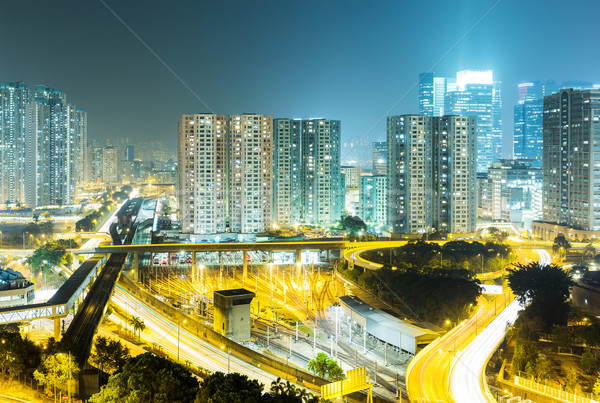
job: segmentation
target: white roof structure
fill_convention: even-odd
[[[366,329],[367,333],[375,337],[380,340],[397,347],[412,354],[416,354],[417,350],[417,345],[427,344],[440,336],[434,331],[416,326],[393,316],[380,309],[371,306],[355,296],[342,296],[340,299],[340,304],[345,314],[358,325]]]

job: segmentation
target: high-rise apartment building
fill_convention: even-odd
[[[341,166],[340,171],[343,176],[344,174],[344,184],[346,189],[358,189],[359,185],[360,178],[362,174],[362,170],[360,167],[348,166]]]
[[[385,176],[387,172],[386,168],[387,164],[387,142],[372,142],[372,152],[373,174],[374,176],[381,175]]]
[[[273,120],[271,116],[253,114],[233,115],[227,119],[224,115],[204,114],[182,115],[178,129],[178,190],[183,232],[205,235],[229,231],[234,233],[251,234],[263,232],[270,228],[273,218],[272,214],[273,192]]]
[[[294,225],[301,222],[302,196],[301,134],[302,124],[301,120],[281,118],[273,121],[274,154],[273,159],[273,204],[274,222],[279,225]]]
[[[388,223],[394,233],[418,234],[439,230],[451,232],[470,232],[475,229],[476,213],[476,190],[475,186],[476,170],[476,119],[472,117],[456,116],[431,117],[419,115],[388,116],[387,125],[388,161]]]
[[[272,223],[273,183],[273,120],[272,116],[256,114],[245,114],[229,116],[229,151],[230,155],[229,188],[229,223],[231,231],[246,234],[259,233],[269,229]]]
[[[312,224],[331,225],[340,219],[344,204],[344,190],[342,186],[340,167],[340,144],[341,126],[340,121],[321,119],[302,120],[302,138],[303,222]]]
[[[85,181],[85,151],[87,140],[87,124],[85,112],[68,103],[66,94],[62,91],[44,86],[36,86],[34,97],[28,108],[26,150],[26,197],[28,204],[33,206],[70,204],[74,203],[76,185]]]
[[[578,90],[566,89],[544,98],[543,122],[543,220],[548,223],[562,225],[579,230],[596,231],[600,230],[600,163],[600,127],[600,90]]]
[[[124,157],[125,161],[133,162],[135,158],[134,153],[134,146],[132,145],[127,145],[125,148],[125,155]]]
[[[358,214],[363,221],[370,225],[387,228],[387,176],[374,175],[372,176],[360,176]]]
[[[119,181],[118,162],[118,148],[115,146],[107,146],[102,149],[102,178],[104,183],[109,184],[115,184]]]
[[[227,120],[224,115],[206,114],[190,114],[181,116],[178,127],[178,197],[182,230],[187,233],[204,234],[216,234],[226,231],[227,195],[227,171],[228,167],[227,148]]]
[[[0,203],[6,203],[25,202],[24,192],[25,164],[26,119],[26,113],[29,100],[29,92],[27,86],[21,83],[0,83],[0,167]]]

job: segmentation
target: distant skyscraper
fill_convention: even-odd
[[[103,148],[102,155],[102,162],[103,182],[107,184],[115,184],[119,181],[118,164],[118,148],[114,146],[108,146]]]
[[[373,142],[372,146],[373,174],[375,176],[382,175],[386,175],[387,157],[387,142]]]
[[[129,161],[130,162],[134,161],[135,158],[134,153],[134,146],[132,145],[127,145],[125,149],[125,161]]]
[[[413,234],[430,232],[434,230],[443,230],[451,232],[470,232],[475,229],[476,211],[475,177],[476,135],[476,118],[457,116],[432,117],[416,115],[388,116],[387,127],[388,151],[388,223],[393,232]]]
[[[477,172],[485,172],[490,164],[501,157],[502,139],[502,124],[501,113],[502,109],[500,87],[500,82],[493,80],[493,70],[464,70],[457,73],[456,81],[448,83],[444,111],[448,115],[468,116],[477,118]]]
[[[84,182],[85,166],[85,149],[87,141],[86,120],[86,114],[67,102],[66,94],[62,91],[43,86],[37,86],[35,92],[33,100],[28,108],[28,119],[26,164],[27,168],[25,181],[27,202],[32,206],[61,204],[73,204],[75,196],[76,184]]]
[[[273,166],[273,202],[274,222],[280,225],[292,225],[300,223],[302,206],[301,151],[301,128],[302,124],[301,120],[287,119],[284,118],[280,119],[274,119],[273,124],[274,149]]]
[[[543,220],[548,223],[564,225],[574,229],[600,231],[600,207],[597,202],[600,198],[600,142],[596,140],[600,135],[600,90],[567,90],[544,97],[543,130]]]
[[[541,167],[542,161],[543,127],[542,117],[543,113],[543,97],[556,91],[558,87],[554,82],[548,81],[535,81],[533,82],[523,82],[518,85],[518,103],[514,107],[514,134],[513,138],[514,146],[514,157],[520,159],[530,159],[532,166]]]
[[[419,114],[427,116],[444,116],[445,96],[447,89],[447,79],[444,77],[436,77],[434,73],[421,73],[419,77]]]
[[[312,119],[302,122],[303,209],[303,221],[307,223],[329,225],[334,223],[340,219],[344,203],[344,192],[341,181],[340,162],[340,148],[341,124],[338,120]]]
[[[90,147],[90,154],[89,158],[90,164],[90,182],[95,183],[102,182],[103,178],[103,147]]]
[[[380,226],[387,230],[387,176],[375,175],[373,176],[361,176],[359,188],[359,201],[358,214],[365,223],[376,226]]]
[[[178,199],[181,218],[181,224],[183,232],[197,234],[214,234],[226,232],[228,163],[227,152],[227,120],[224,115],[206,114],[190,114],[181,116],[178,127]]]
[[[25,202],[24,191],[26,124],[26,114],[29,97],[28,88],[21,83],[0,83],[0,199],[0,203]]]

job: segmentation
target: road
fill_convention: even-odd
[[[495,401],[489,390],[485,381],[485,368],[488,360],[504,337],[507,327],[515,321],[521,307],[518,300],[514,300],[458,355],[452,364],[450,372],[450,390],[453,401],[457,402],[490,403]],[[552,262],[550,255],[545,249],[537,249],[540,265],[548,265]]]
[[[121,287],[117,285],[111,301],[123,310],[143,319],[147,329],[141,333],[141,338],[151,345],[159,345],[170,356],[176,358],[178,353],[178,333],[179,335],[179,354],[181,362],[189,361],[192,365],[213,371],[228,372],[228,354],[226,349],[221,349],[205,342],[192,333],[182,327],[178,327],[177,321],[172,320],[157,311],[152,307],[136,298]],[[251,379],[257,379],[268,387],[272,381],[276,380],[277,376],[264,371],[233,356],[229,356],[229,368],[231,372],[237,372],[248,375]],[[121,324],[125,327],[132,327],[113,315],[110,319]]]

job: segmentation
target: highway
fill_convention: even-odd
[[[135,316],[142,318],[147,328],[141,335],[142,339],[152,345],[158,345],[173,358],[177,358],[178,334],[178,326],[177,321],[172,320],[149,305],[136,298],[121,287],[117,285],[111,301],[121,309]],[[179,353],[181,362],[189,361],[192,365],[206,369],[212,372],[219,371],[227,373],[228,369],[228,354],[226,349],[221,349],[205,342],[195,335],[180,326],[179,331]],[[277,379],[277,377],[230,354],[229,359],[230,371],[244,374],[265,384],[268,388],[271,382]],[[122,323],[123,327],[132,327],[112,314],[111,319],[117,323]]]
[[[520,307],[519,302],[515,299],[458,355],[452,364],[450,372],[450,390],[452,399],[456,402],[491,403],[495,401],[489,390],[485,381],[485,368],[490,357],[503,339],[508,326],[516,320]],[[540,265],[549,265],[551,261],[550,254],[544,249],[537,249]]]

